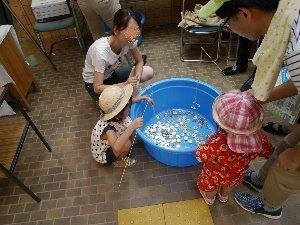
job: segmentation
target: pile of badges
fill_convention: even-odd
[[[203,145],[210,136],[214,133],[214,129],[212,125],[204,118],[198,114],[192,111],[181,109],[174,109],[166,111],[157,114],[147,125],[144,129],[147,136],[156,144],[166,148],[178,149],[195,148],[200,145]]]

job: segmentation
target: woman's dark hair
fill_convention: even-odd
[[[141,28],[141,22],[139,18],[130,10],[124,9],[119,9],[115,14],[113,20],[113,27],[114,27],[118,30],[122,30],[126,28],[127,27],[130,20],[132,18],[136,21],[139,27]]]
[[[226,2],[216,11],[216,15],[222,19],[224,19],[232,17],[236,15],[238,11],[238,8],[254,8],[259,9],[265,11],[273,11],[277,9],[280,0],[232,0]]]

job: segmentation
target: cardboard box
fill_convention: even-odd
[[[49,22],[65,18],[70,17],[70,10],[66,1],[67,0],[32,0],[31,7],[36,18],[37,22]]]

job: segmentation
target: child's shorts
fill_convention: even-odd
[[[118,157],[116,157],[112,149],[112,147],[110,147],[105,151],[106,157],[106,163],[103,165],[110,166],[111,166],[113,162],[114,162],[116,161]]]

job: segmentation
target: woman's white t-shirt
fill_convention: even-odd
[[[109,78],[119,65],[124,61],[125,57],[129,50],[135,48],[137,45],[137,41],[133,44],[131,46],[127,46],[122,49],[119,55],[115,54],[112,50],[110,46],[108,41],[108,37],[102,37],[94,42],[89,48],[86,57],[85,61],[85,65],[83,69],[83,80],[88,83],[93,83],[94,76],[94,72],[98,72],[104,75],[104,79]]]

